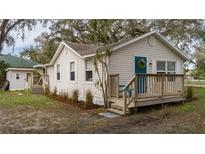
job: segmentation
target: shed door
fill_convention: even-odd
[[[146,74],[147,72],[147,58],[145,57],[141,57],[135,56],[135,73],[141,73]],[[147,82],[146,77],[142,76],[141,75],[138,79],[138,93],[145,93],[147,90]]]

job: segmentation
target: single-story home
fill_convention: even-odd
[[[109,65],[109,75],[118,75],[114,80],[111,77],[109,83],[113,82],[117,83],[118,92],[120,91],[118,87],[125,87],[136,74],[153,74],[158,75],[162,74],[169,75],[184,75],[184,62],[188,60],[187,54],[177,48],[157,32],[150,32],[134,38],[127,40],[126,39],[110,45],[112,52],[111,56],[106,60]],[[57,91],[57,93],[65,92],[71,94],[73,90],[79,90],[79,99],[85,100],[86,93],[87,89],[91,91],[94,97],[94,103],[102,105],[103,103],[102,91],[96,84],[99,80],[93,64],[93,58],[95,57],[96,51],[99,47],[93,44],[82,44],[62,41],[54,55],[49,63],[41,66],[35,66],[43,69],[44,75],[48,76],[49,83],[48,87],[50,91]],[[152,87],[150,84],[150,79],[140,79],[137,84],[139,90],[135,93],[148,93],[149,89],[157,88],[159,84],[159,77],[152,80]],[[163,82],[166,80],[169,86],[175,83],[175,87],[184,84],[180,79],[180,84],[175,79],[168,77],[168,79],[163,78]],[[176,91],[181,93],[182,89],[178,87]],[[17,86],[16,83],[11,83],[11,87]],[[161,92],[166,88],[162,87]],[[110,96],[113,90],[111,87]]]

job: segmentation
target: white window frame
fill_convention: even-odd
[[[61,80],[61,65],[60,64],[56,64],[56,80],[59,81]],[[59,69],[60,73],[59,71],[60,75],[60,78],[58,80],[58,74],[57,76],[58,72],[58,67],[59,65]]]
[[[20,73],[16,73],[15,78],[17,80],[21,80],[20,79]],[[17,79],[17,75],[18,75],[18,79]]]
[[[85,81],[88,82],[93,82],[93,65],[91,66],[92,68],[91,69],[87,69],[87,62],[90,61],[92,62],[92,59],[89,59],[85,60]],[[86,79],[86,75],[87,71],[92,71],[92,80],[88,80]]]
[[[156,73],[163,73],[167,74],[171,73],[172,74],[176,74],[176,61],[166,60],[157,60],[156,63]],[[157,67],[157,62],[165,62],[165,70],[158,70]],[[175,70],[173,71],[169,71],[168,68],[168,62],[174,62],[175,64]]]
[[[166,64],[166,60],[157,60],[156,63],[156,73],[165,73],[166,75],[166,69],[167,65]],[[158,62],[165,62],[165,70],[158,70],[157,65]]]
[[[176,74],[176,61],[168,61],[166,62],[167,64],[167,74]],[[168,71],[168,62],[174,62],[175,68],[175,70],[170,71],[169,69]]]
[[[74,82],[75,82],[77,77],[77,72],[76,74],[77,70],[76,68],[77,66],[77,65],[76,61],[69,61],[69,81]],[[74,67],[75,79],[73,80],[71,80],[71,63],[74,63]]]

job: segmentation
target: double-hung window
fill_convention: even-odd
[[[166,61],[157,61],[157,74],[165,74],[166,72]]]
[[[70,62],[70,79],[71,81],[75,81],[75,62]]]
[[[175,62],[176,61],[157,61],[157,74],[175,74],[176,69]]]
[[[175,61],[157,61],[157,74],[175,74],[176,72],[176,68],[175,64],[176,65]],[[169,82],[174,81],[175,81],[175,77],[171,76],[168,76],[167,78]]]
[[[93,75],[92,64],[92,60],[86,60],[86,67],[85,65],[86,70],[85,75],[86,73],[86,81],[92,81],[93,79]]]
[[[167,61],[167,74],[175,74],[175,62],[173,61]],[[169,82],[171,82],[175,81],[175,77],[173,76],[169,76],[168,79]]]
[[[60,80],[60,64],[57,64],[56,67],[56,76],[57,80]]]
[[[175,74],[175,61],[167,61],[167,74]]]

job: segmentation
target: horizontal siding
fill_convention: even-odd
[[[27,74],[27,73],[31,73],[31,71],[8,71],[7,74],[7,79],[9,82],[9,90],[23,90],[28,89],[28,83],[26,82]],[[16,76],[17,72],[19,74],[19,78],[20,79],[16,80]]]
[[[64,48],[63,50],[57,59],[54,65],[54,66],[48,68],[48,73],[50,77],[49,76],[50,84],[50,88],[52,92],[56,86],[58,93],[65,92],[69,94],[70,95],[72,94],[73,90],[79,90],[79,99],[81,100],[85,100],[86,92],[89,89],[92,93],[94,97],[94,103],[102,105],[103,103],[102,99],[103,101],[101,90],[95,86],[98,79],[97,75],[94,70],[94,66],[93,69],[93,80],[94,81],[90,82],[85,81],[85,60],[79,57],[67,48]],[[76,81],[70,81],[69,77],[70,67],[70,62],[73,62],[71,61],[75,61],[76,73],[75,75]],[[60,64],[61,70],[61,79],[60,81],[56,80],[56,65],[59,64]]]
[[[155,46],[150,46],[148,42],[148,37],[147,37],[143,39],[126,46],[115,51],[113,53],[110,58],[109,65],[109,73],[119,73],[119,76],[120,84],[125,84],[133,77],[134,73],[134,57],[136,56],[140,56],[147,57],[147,72],[150,73],[156,73],[156,62],[157,60],[176,61],[176,73],[179,74],[183,73],[183,60],[175,53],[165,45],[159,40],[156,37],[156,42]],[[149,63],[153,63],[150,66]]]

